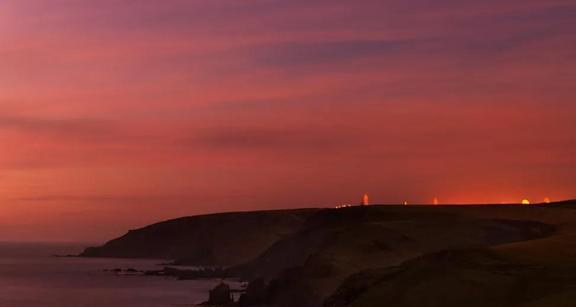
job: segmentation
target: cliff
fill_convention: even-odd
[[[573,201],[554,204],[526,206],[371,206],[337,209],[312,209],[221,214],[186,218],[159,223],[130,233],[99,248],[88,249],[83,256],[138,257],[184,259],[186,264],[214,264],[230,266],[226,273],[249,280],[259,280],[257,301],[273,306],[327,307],[414,306],[570,306],[561,304],[576,297],[576,283],[572,277],[576,272],[576,212]],[[247,298],[241,306],[252,306]]]
[[[304,222],[316,209],[269,211],[228,213],[186,217],[166,221],[135,230],[130,231],[122,237],[110,241],[102,246],[88,248],[79,256],[86,257],[145,258],[176,260],[183,264],[228,266],[243,263],[256,257],[276,241],[298,230]]]

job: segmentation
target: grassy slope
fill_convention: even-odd
[[[345,284],[340,287],[337,299],[330,302],[330,306],[343,306],[366,307],[386,305],[402,307],[417,306],[436,306],[440,307],[463,306],[487,306],[552,307],[573,306],[576,299],[576,231],[576,210],[569,206],[531,207],[492,207],[452,208],[447,210],[460,211],[464,214],[477,217],[494,217],[538,221],[557,226],[557,232],[549,237],[513,243],[501,244],[476,250],[467,250],[456,252],[430,254],[405,263],[398,268],[367,271],[347,280]]]
[[[308,289],[310,306],[316,305],[336,290],[341,283],[354,273],[369,269],[393,266],[423,254],[432,253],[448,249],[482,247],[510,242],[521,241],[545,235],[551,231],[551,227],[543,223],[531,222],[544,214],[539,208],[511,207],[436,207],[371,206],[332,210],[322,210],[311,217],[300,231],[275,244],[256,260],[243,268],[253,276],[278,277],[285,282],[283,292],[291,292],[294,283],[298,283],[298,287]],[[296,265],[298,269],[286,271],[280,269]],[[285,298],[279,298],[278,303]]]

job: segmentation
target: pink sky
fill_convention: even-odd
[[[151,222],[179,216],[223,211],[325,206],[357,201],[366,191],[376,203],[431,203],[435,196],[442,202],[471,203],[576,198],[576,33],[576,4],[571,0],[407,0],[293,0],[172,0],[168,1],[76,0],[3,0],[0,6],[0,240],[100,241]]]

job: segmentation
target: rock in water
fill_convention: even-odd
[[[212,290],[210,290],[209,295],[209,299],[208,304],[211,305],[226,305],[232,303],[233,301],[231,293],[231,290],[228,284],[222,282]]]

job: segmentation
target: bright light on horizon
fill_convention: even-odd
[[[369,197],[367,193],[366,192],[363,196],[361,201],[361,205],[369,205]]]

